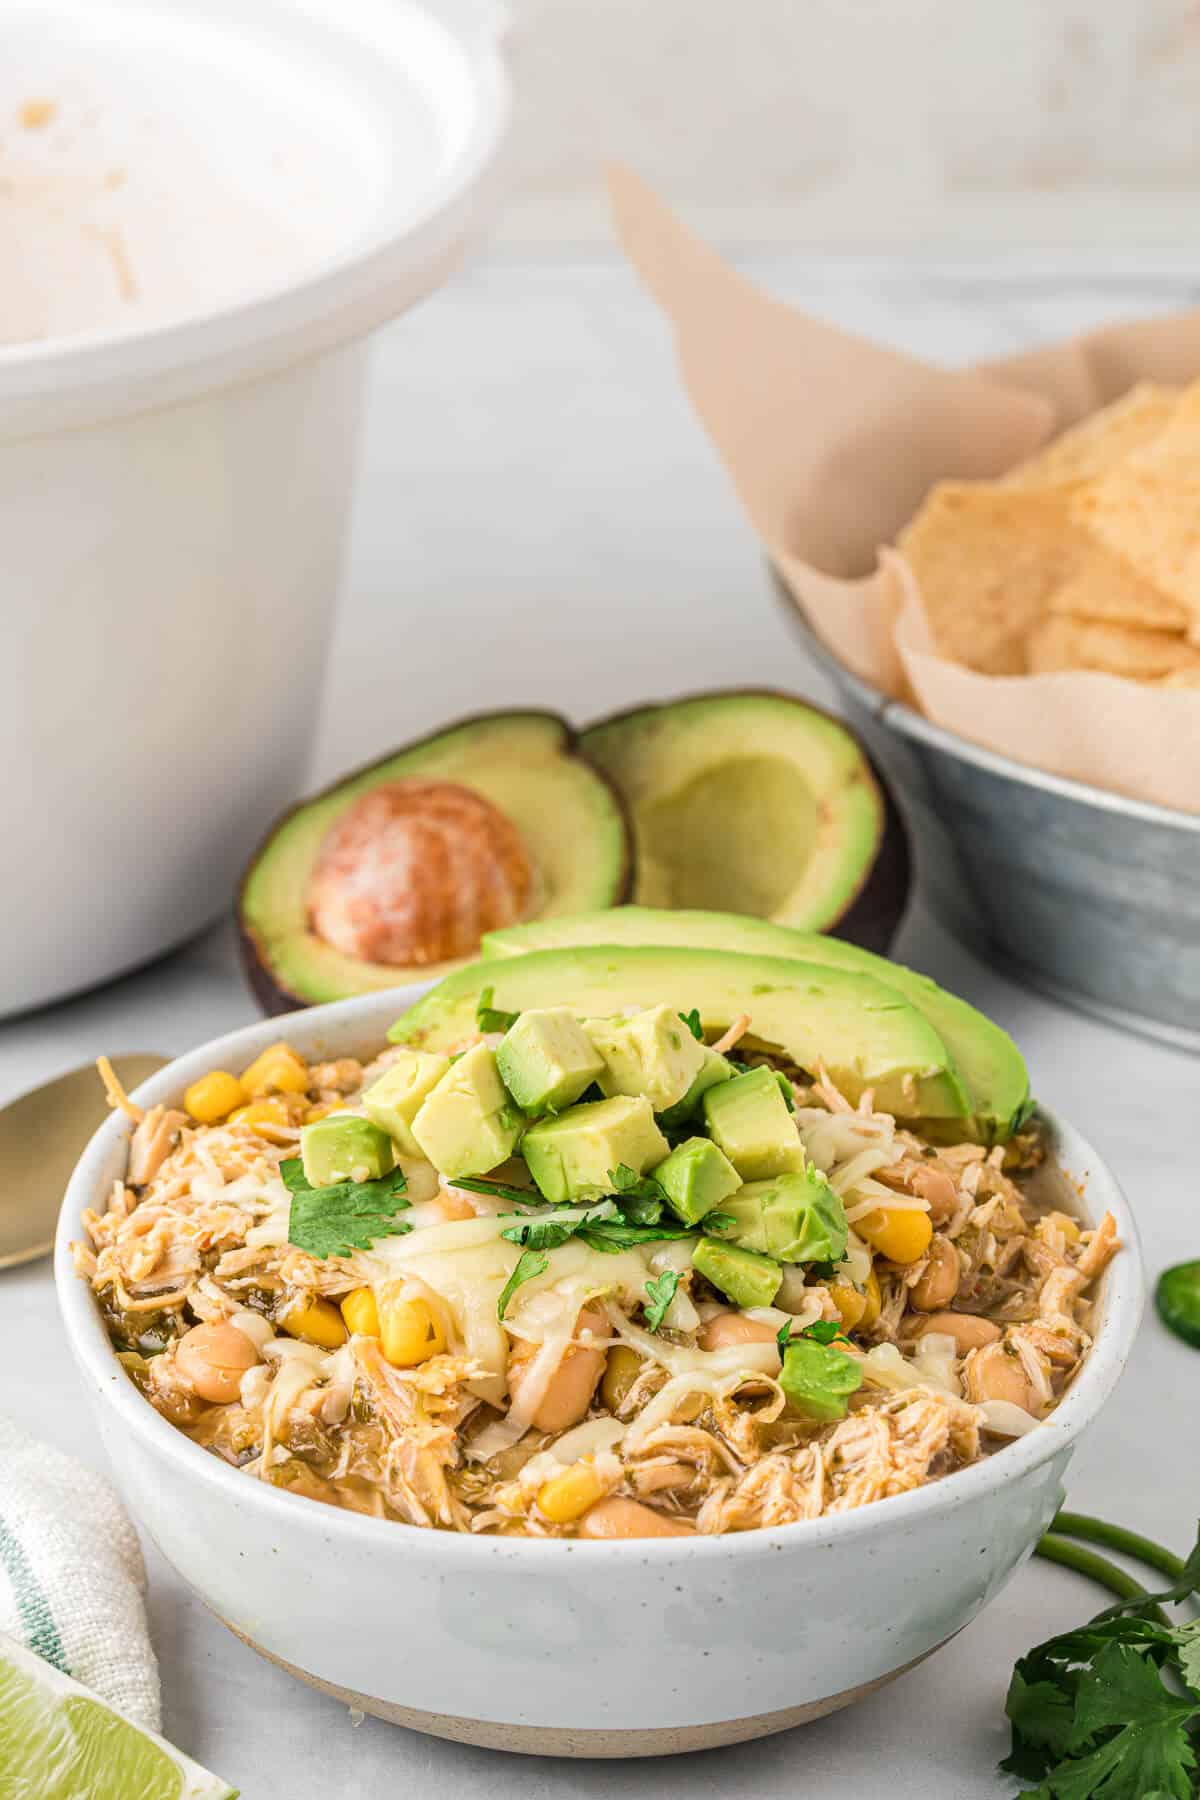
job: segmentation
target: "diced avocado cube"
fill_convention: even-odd
[[[574,1104],[603,1071],[604,1061],[575,1016],[566,1007],[524,1010],[496,1048],[497,1067],[504,1083],[520,1107],[529,1115],[561,1110]]]
[[[812,1339],[800,1338],[789,1343],[784,1354],[780,1384],[790,1404],[821,1422],[833,1422],[846,1416],[848,1397],[859,1389],[863,1381],[862,1371],[857,1361],[832,1345],[823,1345]]]
[[[735,1071],[727,1059],[707,1045],[700,1045],[704,1058],[698,1071],[683,1098],[662,1112],[660,1122],[664,1130],[675,1132],[695,1117],[699,1111],[703,1095],[709,1088],[734,1077]]]
[[[453,1061],[421,1106],[413,1121],[412,1133],[421,1153],[450,1181],[462,1176],[485,1174],[510,1157],[515,1149],[525,1121],[500,1079],[493,1050],[481,1042]]]
[[[669,1146],[655,1123],[652,1106],[646,1097],[619,1096],[574,1106],[555,1117],[539,1121],[527,1129],[520,1148],[539,1190],[546,1199],[555,1203],[592,1201],[613,1193],[612,1173],[623,1163],[640,1175],[664,1159]]]
[[[624,1019],[598,1019],[585,1021],[585,1028],[605,1064],[598,1079],[605,1095],[647,1096],[655,1112],[662,1112],[684,1098],[705,1061],[705,1047],[696,1040],[675,1009],[663,1004]]]
[[[819,1171],[810,1164],[801,1172],[791,1172],[744,1184],[724,1205],[736,1222],[729,1230],[729,1240],[789,1263],[839,1262],[845,1254],[848,1231],[843,1203]]]
[[[300,1134],[301,1158],[305,1178],[315,1189],[345,1181],[361,1182],[380,1178],[394,1167],[393,1147],[387,1134],[369,1119],[348,1112],[330,1114],[303,1127]]]
[[[697,1137],[678,1145],[662,1163],[652,1170],[652,1174],[666,1194],[673,1210],[685,1223],[696,1224],[709,1212],[716,1208],[740,1187],[740,1178],[726,1156],[711,1140]]]
[[[702,1098],[707,1130],[746,1182],[805,1167],[805,1154],[796,1123],[789,1110],[774,1070],[759,1066],[709,1089]]]
[[[782,1280],[783,1268],[770,1257],[710,1237],[702,1237],[693,1252],[693,1266],[716,1288],[739,1307],[770,1306],[774,1300]]]
[[[369,1117],[391,1137],[404,1154],[414,1157],[422,1154],[412,1132],[413,1121],[425,1100],[450,1067],[450,1060],[446,1055],[404,1051],[363,1094],[362,1103]]]

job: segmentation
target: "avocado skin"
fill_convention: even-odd
[[[779,689],[757,688],[704,690],[666,701],[643,703],[592,722],[581,732],[581,750],[622,789],[607,746],[652,718],[656,731],[670,730],[672,714],[713,703],[714,707],[739,701],[781,703],[838,728],[856,747],[878,803],[875,856],[862,868],[857,887],[833,915],[816,919],[782,921],[799,928],[824,931],[885,957],[907,909],[912,887],[912,861],[908,832],[889,785],[864,744],[845,719],[797,695]],[[645,900],[635,873],[632,901],[639,905]],[[757,732],[754,720],[745,727],[744,740],[749,746]],[[636,813],[629,796],[624,794],[630,814]]]
[[[794,956],[800,960],[842,968],[858,967],[880,981],[894,983],[907,1000],[927,1017],[954,1056],[972,1101],[959,1135],[988,1143],[1006,1142],[1028,1114],[1030,1095],[1028,1072],[1021,1054],[1006,1032],[967,1002],[939,987],[932,979],[896,964],[887,964],[859,946],[847,945],[835,936],[812,933],[736,915],[694,910],[671,911],[629,905],[604,914],[584,915],[487,934],[483,943],[484,958],[498,958],[585,943],[686,945],[770,956]]]
[[[580,735],[564,718],[548,709],[526,708],[512,711],[478,712],[451,722],[358,767],[296,803],[273,822],[249,858],[236,891],[233,909],[241,964],[246,983],[263,1013],[273,1017],[334,998],[347,998],[368,988],[348,986],[344,992],[315,996],[298,991],[273,965],[266,942],[248,918],[247,895],[250,884],[286,828],[307,810],[379,771],[381,781],[396,778],[382,771],[398,759],[436,747],[440,741],[463,731],[493,726],[502,729],[506,722],[538,721],[558,732],[562,758],[582,764],[604,792],[622,827],[619,856],[611,874],[612,906],[631,899],[635,877],[633,835],[624,801],[611,779],[582,752]],[[420,978],[421,970],[397,968],[394,986]],[[446,964],[428,969],[430,979],[446,972]]]

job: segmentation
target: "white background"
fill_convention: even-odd
[[[463,712],[525,702],[556,705],[580,721],[641,697],[715,684],[768,683],[820,695],[765,584],[748,531],[678,392],[663,326],[626,271],[609,258],[496,256],[386,335],[378,353],[354,546],[323,721],[312,721],[322,779]],[[354,1729],[345,1711],[267,1666],[215,1624],[150,1550],[152,1629],[162,1664],[167,1734],[255,1800],[371,1800],[441,1791],[468,1800],[724,1793],[764,1799],[964,1800],[1012,1792],[992,1772],[1006,1745],[1001,1703],[1014,1656],[1103,1604],[1085,1583],[1045,1564],[1031,1565],[943,1654],[854,1710],[785,1736],[664,1765],[538,1763],[441,1743],[368,1720]],[[1025,1047],[1038,1093],[1071,1118],[1109,1159],[1140,1214],[1150,1271],[1200,1252],[1194,1131],[1200,1062],[1081,1018],[978,965],[916,914],[896,950],[993,1014]],[[751,259],[752,271],[774,289],[853,326],[947,359],[1002,351],[1114,316],[1188,301],[1185,288],[1150,274],[1106,283],[1083,271],[1030,272],[1020,263],[919,275],[897,264],[821,262],[779,251]],[[1148,1319],[1123,1386],[1079,1454],[1069,1481],[1072,1504],[1127,1523],[1182,1550],[1193,1534],[1198,1489],[1194,1394],[1200,1361]],[[172,959],[88,998],[0,1027],[0,1099],[104,1051],[178,1051],[254,1017],[224,929]],[[101,1454],[59,1334],[47,1265],[0,1275],[0,1402],[34,1430],[92,1461]],[[422,1655],[396,1618],[395,1656]]]
[[[598,173],[602,161],[616,154],[634,163],[700,230],[742,242],[919,243],[1191,244],[1200,155],[1195,99],[1200,88],[1200,12],[1191,0],[511,0],[517,21],[514,55],[519,99],[512,164],[515,186],[503,229],[516,242],[605,238]]]

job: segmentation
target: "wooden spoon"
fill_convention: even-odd
[[[0,1269],[42,1257],[52,1249],[58,1214],[69,1177],[87,1141],[111,1111],[94,1064],[88,1064],[62,1075],[13,1100],[0,1110]],[[129,1091],[165,1065],[167,1057],[132,1054],[112,1059],[120,1083]]]

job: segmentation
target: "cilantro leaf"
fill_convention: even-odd
[[[666,1196],[658,1182],[651,1176],[639,1177],[635,1170],[622,1163],[608,1173],[623,1216],[632,1224],[656,1224],[661,1218]]]
[[[1179,1671],[1182,1679],[1193,1693],[1200,1697],[1200,1619],[1193,1619],[1175,1632]]]
[[[357,1250],[365,1251],[379,1238],[407,1234],[413,1226],[396,1215],[409,1208],[404,1174],[399,1168],[376,1180],[359,1183],[346,1181],[315,1189],[305,1177],[301,1159],[293,1158],[282,1161],[279,1172],[291,1196],[288,1242],[315,1257],[348,1256]]]
[[[1165,1688],[1154,1665],[1134,1646],[1114,1641],[1107,1643],[1081,1677],[1076,1695],[1073,1745],[1083,1747],[1108,1728],[1150,1727],[1183,1724],[1200,1712],[1200,1705],[1193,1696],[1178,1697]]]
[[[1059,1800],[1148,1800],[1153,1793],[1175,1800],[1193,1800],[1196,1791],[1192,1776],[1196,1759],[1182,1722],[1162,1723],[1126,1726],[1088,1753],[1061,1763],[1048,1774],[1043,1791]]]
[[[547,1250],[559,1247],[577,1233],[582,1225],[600,1224],[619,1217],[616,1205],[611,1201],[604,1201],[580,1217],[565,1219],[540,1219],[535,1215],[525,1217],[521,1223],[502,1229],[501,1236],[513,1243],[535,1250]]]
[[[648,1279],[645,1284],[646,1297],[645,1316],[650,1331],[655,1333],[659,1331],[666,1313],[675,1296],[680,1280],[679,1273],[668,1268],[655,1278]]]
[[[703,1215],[701,1223],[705,1235],[720,1234],[733,1228],[738,1224],[735,1216],[729,1213],[718,1210],[714,1210]]]
[[[542,1196],[536,1191],[517,1188],[506,1184],[469,1177],[459,1177],[447,1185],[468,1191],[529,1206],[541,1206],[545,1204]]]
[[[567,1242],[574,1233],[576,1227],[571,1222],[528,1219],[522,1224],[506,1228],[500,1234],[509,1242],[535,1250],[551,1250]]]
[[[702,1024],[698,1008],[692,1008],[687,1014],[680,1012],[678,1016],[688,1028],[693,1038],[700,1042],[704,1041]]]
[[[521,1255],[499,1297],[497,1304],[497,1318],[503,1322],[508,1304],[518,1287],[545,1272],[549,1265],[548,1256],[527,1249]]]
[[[481,990],[476,1007],[476,1019],[479,1030],[484,1033],[505,1032],[512,1026],[521,1014],[496,1008],[492,1004],[494,996],[494,986],[488,986]]]
[[[819,1320],[803,1328],[799,1332],[793,1333],[794,1320],[788,1319],[780,1329],[776,1339],[781,1358],[790,1345],[808,1339],[826,1347],[846,1335],[841,1326],[830,1321]]]
[[[585,1221],[576,1228],[575,1234],[590,1247],[604,1252],[614,1252],[648,1243],[681,1239],[697,1235],[693,1226],[671,1227],[660,1225],[642,1225],[614,1220],[596,1224]]]

